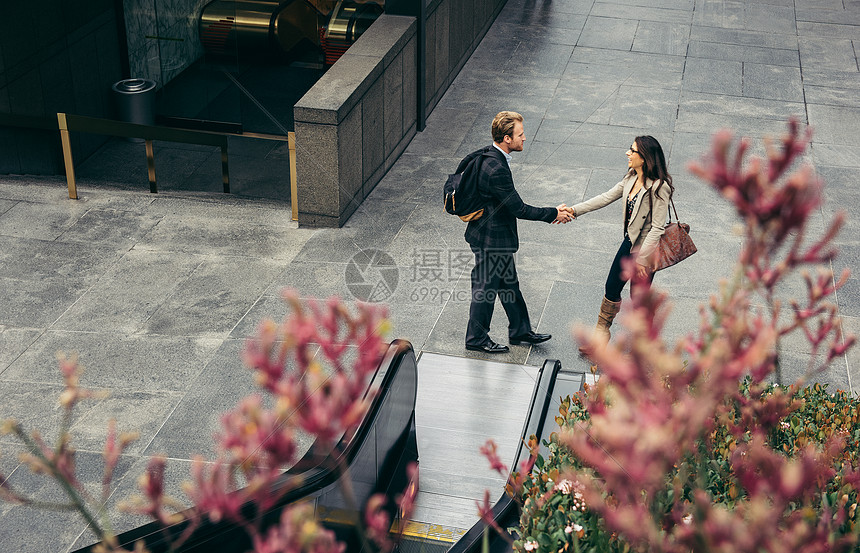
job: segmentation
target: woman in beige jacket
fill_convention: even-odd
[[[606,206],[624,197],[624,238],[613,261],[605,285],[605,295],[602,302],[595,332],[605,344],[610,338],[609,328],[621,305],[621,293],[627,281],[624,277],[622,263],[627,258],[633,257],[636,263],[635,268],[638,277],[650,283],[653,278],[652,259],[667,221],[669,203],[673,192],[672,179],[667,170],[664,153],[658,141],[650,136],[637,136],[626,154],[628,159],[628,171],[622,180],[607,191],[572,207],[574,218]]]

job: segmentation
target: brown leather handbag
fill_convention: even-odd
[[[655,272],[676,264],[695,253],[697,249],[689,235],[690,229],[689,225],[680,221],[673,201],[670,196],[670,203],[675,215],[675,222],[673,223],[670,211],[669,221],[653,255],[654,263],[652,268]],[[651,194],[651,204],[653,207],[653,192],[649,190]]]

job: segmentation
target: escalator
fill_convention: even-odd
[[[546,360],[537,375],[527,416],[523,426],[518,449],[511,469],[516,470],[520,462],[528,458],[529,452],[526,444],[530,435],[536,435],[540,443],[558,428],[555,422],[559,398],[572,395],[581,390],[586,381],[586,374],[581,372],[567,372],[562,370],[561,363],[556,360]],[[484,553],[485,532],[489,553],[505,553],[513,551],[508,541],[498,534],[483,521],[480,520],[449,548],[445,542],[424,541],[419,544],[405,540],[400,547],[401,553],[445,553]],[[519,507],[512,497],[503,493],[492,508],[495,522],[503,529],[517,526],[519,522]],[[541,445],[541,453],[545,458],[548,451]]]
[[[318,517],[327,528],[334,531],[338,540],[345,543],[347,553],[362,553],[366,550],[351,521],[361,520],[361,508],[374,493],[384,493],[389,497],[397,497],[409,484],[406,467],[418,459],[415,418],[418,377],[417,363],[411,344],[402,340],[394,340],[371,381],[368,391],[376,396],[362,422],[351,435],[343,437],[329,455],[314,454],[314,448],[282,477],[277,486],[289,490],[274,509],[260,515],[264,528],[277,522],[284,507],[290,504],[307,501],[312,502]],[[534,434],[541,441],[557,428],[554,420],[559,399],[581,390],[587,375],[581,372],[563,371],[559,360],[548,360],[538,369],[512,468],[516,467],[530,455],[525,443]],[[513,550],[507,542],[481,520],[464,534],[411,537],[407,531],[398,547],[400,553],[483,553],[485,534],[490,553],[506,553]],[[205,521],[176,553],[240,553],[251,549],[247,534],[235,525]],[[131,550],[137,540],[143,540],[150,553],[167,553],[170,544],[185,526],[182,522],[165,530],[159,523],[150,523],[119,535],[119,545]],[[519,519],[519,506],[512,498],[503,493],[492,509],[497,524],[504,529],[517,526]],[[344,485],[343,478],[347,478],[355,496],[355,505],[345,500],[341,492]],[[93,553],[93,545],[78,550],[73,553]]]
[[[352,523],[362,515],[361,510],[373,494],[382,493],[394,498],[410,484],[406,469],[418,456],[415,432],[415,403],[417,391],[417,363],[411,344],[403,340],[395,340],[390,345],[369,385],[368,392],[374,399],[359,426],[350,434],[344,436],[328,454],[322,455],[312,446],[306,456],[284,474],[275,487],[279,490],[289,490],[272,510],[255,515],[252,506],[246,506],[246,512],[262,519],[263,529],[277,522],[284,507],[299,502],[311,502],[323,524],[337,535],[338,540],[345,542],[350,553],[359,553],[364,549]],[[132,550],[136,541],[142,540],[150,553],[165,553],[170,550],[179,553],[240,553],[252,549],[246,531],[233,524],[212,522],[207,519],[179,549],[171,550],[170,546],[186,526],[185,521],[165,529],[157,521],[118,535],[119,546]],[[341,492],[345,485],[352,487],[354,501],[347,501]],[[75,553],[93,553],[96,544],[75,551]]]

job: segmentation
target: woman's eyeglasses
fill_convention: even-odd
[[[628,151],[628,153],[637,154],[639,154],[639,151],[632,148],[629,148]]]

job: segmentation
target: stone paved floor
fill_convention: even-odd
[[[525,115],[526,149],[513,157],[514,180],[524,200],[535,205],[571,204],[611,187],[625,170],[625,151],[636,134],[653,134],[664,145],[677,188],[676,203],[681,216],[692,223],[699,253],[655,279],[674,301],[666,336],[676,338],[697,324],[697,308],[729,273],[741,242],[732,231],[735,215],[725,202],[685,170],[686,163],[706,150],[712,132],[726,126],[754,139],[759,153],[764,135],[780,135],[790,114],[815,128],[808,160],[826,181],[826,203],[814,218],[817,231],[841,208],[849,213],[833,269],[856,272],[836,297],[847,332],[860,333],[859,224],[860,191],[855,183],[860,165],[860,72],[857,55],[860,39],[860,2],[849,0],[615,0],[509,0],[495,24],[399,161],[342,229],[303,229],[290,222],[288,204],[188,191],[187,181],[219,178],[207,152],[193,154],[203,169],[196,171],[179,155],[158,168],[168,183],[159,195],[148,195],[144,171],[106,153],[80,168],[79,201],[68,200],[63,179],[0,176],[0,418],[16,417],[52,436],[58,429],[56,350],[78,351],[88,386],[110,388],[114,395],[81,411],[73,422],[85,480],[96,484],[100,473],[97,451],[105,421],[115,416],[121,428],[140,430],[141,438],[119,467],[117,497],[126,497],[149,454],[165,451],[174,460],[172,480],[181,480],[190,454],[211,451],[210,435],[219,413],[252,388],[238,356],[243,340],[261,319],[284,314],[278,291],[289,285],[306,295],[353,294],[346,276],[356,257],[372,249],[391,257],[399,268],[393,296],[387,297],[396,336],[412,341],[416,350],[473,358],[462,346],[468,310],[468,251],[459,219],[441,213],[440,190],[445,177],[464,154],[490,142],[489,123],[496,111],[514,109]],[[518,346],[497,360],[534,366],[553,356],[570,368],[580,363],[568,334],[573,323],[593,324],[607,269],[617,245],[618,210],[611,207],[562,227],[521,221],[520,277],[535,327],[556,337],[534,349]],[[0,550],[25,553],[66,551],[90,541],[75,517],[0,504]],[[45,500],[58,493],[17,467],[14,441],[0,438],[0,473]],[[860,360],[856,348],[816,380],[858,393]],[[786,379],[800,375],[810,353],[796,340],[784,346]],[[260,186],[284,186],[276,171],[261,179],[250,166],[235,178]],[[505,337],[505,318],[498,308],[491,333],[498,341]],[[283,156],[269,144],[264,155],[283,164]],[[122,178],[134,174],[141,183],[133,190]],[[120,517],[120,530],[139,521]],[[363,274],[368,283],[384,276]]]

